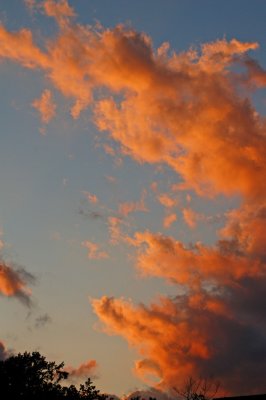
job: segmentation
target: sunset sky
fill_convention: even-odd
[[[188,377],[213,378],[221,383],[221,394],[266,393],[266,118],[266,2],[259,0],[201,0],[9,0],[0,0],[0,184],[0,359],[13,353],[38,350],[50,360],[64,361],[73,382],[77,382],[89,375],[101,391],[122,396],[139,389],[146,390],[151,386],[169,394],[173,387],[181,387]]]

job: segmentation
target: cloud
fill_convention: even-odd
[[[124,300],[105,297],[92,302],[95,311],[105,326],[106,332],[123,336],[130,344],[136,347],[143,358],[136,362],[135,372],[151,385],[150,375],[157,379],[157,387],[168,390],[176,386],[182,386],[188,376],[201,377],[208,377],[212,376],[221,381],[221,385],[225,393],[240,394],[261,392],[265,391],[266,346],[265,333],[266,325],[264,319],[266,305],[263,294],[266,287],[266,256],[263,241],[265,233],[266,206],[243,206],[242,208],[229,212],[225,226],[220,233],[221,238],[214,247],[207,247],[200,243],[187,246],[171,237],[147,232],[137,232],[132,243],[137,249],[137,266],[142,274],[161,277],[175,283],[179,293],[182,287],[182,293],[173,298],[162,297],[148,306],[141,304],[137,306]]]
[[[240,42],[235,39],[228,41],[224,39],[202,45],[200,51],[192,50],[178,54],[168,52],[166,44],[154,51],[151,38],[146,35],[120,25],[112,29],[105,30],[101,27],[87,27],[73,23],[68,19],[68,23],[59,25],[59,33],[54,39],[48,38],[45,50],[40,49],[32,40],[32,34],[27,28],[14,33],[8,32],[3,25],[0,29],[0,57],[17,62],[26,67],[42,69],[51,82],[65,97],[73,99],[72,114],[74,119],[93,102],[94,121],[99,129],[108,131],[111,138],[120,144],[121,151],[141,162],[156,163],[166,163],[183,178],[183,187],[194,189],[197,193],[207,195],[240,193],[247,198],[255,199],[265,195],[264,185],[266,168],[264,161],[265,148],[264,121],[255,111],[250,99],[241,96],[241,86],[247,87],[247,79],[252,84],[254,78],[250,71],[247,52],[258,47],[257,43]],[[73,14],[66,1],[56,2],[51,0],[43,3],[47,14],[57,16],[57,20]],[[235,76],[234,66],[241,64],[247,70]],[[102,88],[106,88],[106,96],[99,98],[93,94]]]
[[[3,342],[0,339],[0,361],[2,361],[9,357],[10,355],[10,353],[6,348]]]
[[[193,209],[189,208],[183,208],[183,210],[182,211],[184,220],[189,227],[191,228],[195,228],[198,221],[204,219],[204,217],[203,215],[196,212]]]
[[[227,393],[251,393],[265,390],[266,353],[265,301],[266,275],[265,227],[266,203],[266,151],[265,118],[258,113],[253,102],[254,90],[265,86],[266,73],[259,63],[250,58],[249,52],[257,49],[259,44],[226,39],[204,44],[199,48],[176,54],[166,42],[156,50],[149,36],[122,25],[109,29],[74,24],[74,12],[67,2],[47,0],[42,3],[42,10],[58,22],[58,34],[53,38],[49,37],[41,49],[35,44],[30,30],[25,29],[10,33],[4,26],[0,26],[0,57],[18,63],[26,68],[42,70],[46,78],[63,96],[72,100],[71,115],[77,119],[83,110],[91,106],[94,121],[99,130],[105,131],[123,155],[129,156],[137,162],[165,165],[177,174],[176,190],[189,190],[210,199],[220,195],[239,197],[239,208],[227,213],[224,227],[220,230],[217,244],[210,246],[199,243],[187,245],[173,237],[147,231],[137,233],[131,238],[122,237],[123,218],[116,216],[108,217],[108,226],[112,244],[125,239],[136,248],[136,267],[144,275],[157,276],[176,284],[176,298],[162,297],[148,305],[135,305],[122,299],[103,297],[92,302],[94,310],[110,332],[121,335],[138,350],[141,360],[136,362],[135,372],[145,379],[155,376],[158,387],[167,389],[181,384],[189,376],[218,377]],[[4,265],[1,289],[4,295],[25,294],[25,282],[18,273]],[[199,217],[187,207],[183,217],[193,227]],[[120,207],[121,216],[126,216],[136,208],[136,204],[128,202]],[[85,242],[91,256],[97,258],[101,252],[95,243]],[[162,203],[169,208],[172,204],[165,196]],[[151,187],[157,195],[157,184]],[[91,213],[89,217],[100,217]]]
[[[169,228],[177,219],[177,215],[175,213],[171,213],[171,214],[165,216],[164,221],[163,219],[163,224],[164,228]]]
[[[82,191],[82,192],[85,196],[87,200],[91,203],[95,204],[98,203],[99,200],[98,199],[96,195],[86,191]]]
[[[109,257],[108,253],[100,250],[100,246],[97,244],[93,242],[87,240],[82,242],[82,246],[88,249],[88,258],[91,259],[104,259]]]
[[[95,378],[95,370],[97,369],[98,365],[96,361],[97,360],[88,360],[76,368],[71,367],[67,367],[66,370],[69,374],[69,378],[71,379],[84,378],[94,376]]]
[[[19,299],[23,303],[28,306],[32,305],[31,304],[31,290],[27,287],[28,283],[34,283],[35,277],[31,274],[21,267],[16,268],[12,264],[8,264],[0,258],[0,294],[6,297],[14,297]]]
[[[171,208],[177,205],[177,200],[170,197],[167,193],[163,193],[157,196],[158,200],[163,206],[167,208]]]
[[[52,0],[44,0],[42,6],[44,11],[47,16],[53,17],[60,23],[63,18],[67,18],[74,17],[75,13],[72,7],[70,6],[69,5],[67,0],[56,0],[58,1]]]
[[[123,217],[127,217],[130,214],[137,211],[146,212],[148,212],[148,210],[146,206],[145,205],[146,191],[144,190],[139,201],[133,202],[122,202],[119,204],[119,208],[118,210],[119,214]]]
[[[108,216],[108,227],[110,238],[110,243],[114,244],[114,245],[118,244],[122,239],[123,241],[123,235],[121,231],[121,226],[123,223],[122,219],[118,217],[114,216],[110,216],[109,218]]]
[[[44,91],[39,99],[35,99],[32,103],[32,106],[40,113],[41,121],[46,124],[48,124],[55,115],[56,111],[56,105],[53,101],[52,95],[51,91],[46,89]]]
[[[254,393],[265,390],[264,374],[266,363],[265,359],[266,353],[265,337],[262,330],[231,317],[229,313],[221,312],[218,298],[216,307],[208,303],[208,296],[194,303],[189,296],[179,296],[175,299],[161,298],[160,302],[147,307],[143,305],[135,306],[124,300],[103,297],[99,300],[94,300],[93,305],[96,313],[107,326],[110,333],[115,333],[125,337],[129,344],[136,347],[144,358],[136,363],[135,372],[146,381],[146,376],[153,374],[159,382],[158,387],[169,390],[174,387],[181,387],[188,376],[202,376],[207,377],[214,376],[220,380],[223,388],[232,393]]]
[[[175,298],[162,297],[148,306],[142,304],[136,305],[126,300],[103,297],[92,302],[94,310],[104,325],[104,330],[108,333],[121,335],[133,346],[137,348],[143,358],[135,363],[135,373],[147,382],[165,390],[182,386],[188,376],[207,378],[213,376],[220,381],[223,393],[240,394],[265,392],[266,346],[265,334],[266,326],[264,318],[266,306],[263,294],[266,287],[266,262],[264,241],[266,212],[265,206],[248,205],[228,213],[226,223],[220,234],[221,239],[212,247],[199,243],[187,246],[171,237],[149,232],[137,232],[131,243],[137,247],[137,267],[142,274],[161,277],[177,284],[177,294]]]

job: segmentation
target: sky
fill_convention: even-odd
[[[146,391],[150,388],[172,395],[174,388],[181,388],[189,377],[213,379],[220,382],[220,395],[265,393],[266,353],[266,224],[266,119],[266,5],[264,1],[158,0],[150,1],[108,0],[0,0],[0,184],[0,359],[18,352],[39,351],[50,360],[64,361],[72,381],[77,382],[90,375],[100,391],[121,396],[139,390]]]

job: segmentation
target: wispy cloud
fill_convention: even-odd
[[[162,193],[157,196],[158,201],[165,207],[167,208],[171,208],[177,205],[178,204],[178,200],[171,197],[169,194],[165,193]]]
[[[99,244],[95,243],[87,240],[82,242],[82,246],[86,248],[88,251],[88,258],[93,259],[98,259],[96,260],[108,258],[109,256],[107,252],[102,250],[101,249]]]
[[[133,202],[134,201],[128,202],[121,202],[119,205],[118,213],[123,217],[127,217],[130,214],[134,212],[140,211],[143,212],[147,212],[149,211],[145,204],[145,199],[147,194],[145,190],[142,193],[141,198],[139,201]]]
[[[165,228],[169,228],[177,219],[177,215],[174,213],[170,213],[172,214],[169,214],[165,216],[163,221],[163,225]]]
[[[82,192],[86,198],[89,202],[95,204],[99,202],[97,201],[99,201],[97,196],[96,195],[91,193],[87,191],[82,191]]]
[[[72,379],[84,378],[93,376],[95,379],[95,374],[96,370],[98,367],[96,360],[89,360],[81,364],[76,368],[70,366],[65,368],[67,369],[66,370],[69,374],[69,378]]]
[[[44,91],[39,99],[35,99],[32,103],[32,106],[39,112],[41,119],[42,123],[48,124],[54,117],[56,113],[56,105],[53,100],[51,91],[46,89]]]

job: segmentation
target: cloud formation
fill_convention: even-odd
[[[227,213],[226,222],[215,245],[207,246],[199,242],[188,246],[175,238],[148,231],[138,232],[128,241],[136,248],[136,266],[142,274],[160,277],[176,284],[177,294],[175,298],[162,297],[148,306],[140,304],[136,306],[126,300],[103,297],[92,302],[95,311],[110,332],[123,336],[129,343],[137,348],[142,358],[136,363],[135,370],[140,377],[155,376],[159,388],[169,389],[182,383],[188,376],[207,377],[212,375],[219,379],[227,394],[265,391],[266,351],[265,301],[266,277],[265,223],[266,213],[266,155],[265,118],[258,113],[252,101],[253,91],[266,86],[266,71],[250,57],[249,51],[258,49],[258,44],[224,39],[202,45],[199,50],[193,49],[181,53],[171,52],[168,42],[155,50],[150,36],[122,25],[109,29],[83,26],[74,22],[74,12],[65,0],[58,1],[48,0],[41,3],[43,12],[55,18],[58,24],[58,36],[48,39],[43,50],[34,43],[32,32],[26,29],[10,33],[4,26],[0,25],[0,58],[16,62],[27,68],[40,68],[54,87],[64,96],[73,100],[71,111],[73,118],[78,118],[81,112],[90,106],[96,126],[119,145],[121,153],[131,157],[139,163],[165,164],[178,174],[175,190],[187,190],[212,199],[219,194],[227,196],[239,195],[240,208]],[[4,295],[25,294],[25,284],[21,277],[5,265],[1,266],[2,280],[1,290]],[[107,219],[112,244],[120,242],[122,219],[116,216]],[[103,258],[103,254],[95,243],[87,241],[83,245],[88,248],[90,258]],[[199,217],[188,208],[182,211],[186,221],[192,228]],[[129,202],[120,206],[120,214],[125,217],[139,206]],[[160,196],[159,200],[168,210],[175,205],[169,196]],[[170,214],[165,221],[166,228],[174,221],[174,214]],[[153,190],[158,191],[154,183]]]
[[[59,33],[55,39],[47,40],[45,51],[41,49],[33,42],[31,31],[25,29],[15,32],[8,32],[2,24],[0,28],[0,57],[17,62],[26,67],[42,69],[53,85],[65,96],[73,99],[74,103],[71,112],[74,119],[93,102],[94,119],[99,129],[108,131],[111,138],[120,144],[122,152],[141,162],[158,163],[165,163],[179,173],[184,181],[183,188],[189,187],[201,194],[214,195],[220,193],[229,195],[237,192],[249,198],[256,199],[264,195],[265,166],[264,159],[265,149],[264,120],[260,118],[247,97],[241,97],[241,88],[257,84],[258,73],[247,54],[248,50],[256,50],[258,43],[243,43],[234,39],[230,41],[222,40],[202,45],[200,52],[190,50],[180,54],[174,53],[170,54],[168,44],[164,44],[157,50],[153,49],[151,38],[121,25],[109,30],[86,27],[72,23],[68,18],[64,24],[59,24]],[[45,1],[46,14],[51,15],[53,10],[67,5],[66,1],[57,3],[52,1]],[[94,94],[101,88],[106,88],[108,95],[95,99]],[[247,69],[243,74],[234,72],[233,66],[240,65]],[[72,12],[57,12],[64,17]],[[264,70],[260,67],[260,76],[265,76]],[[113,98],[118,92],[121,100]],[[260,87],[265,82],[260,78]]]
[[[29,307],[31,303],[31,291],[28,287],[28,283],[33,283],[35,280],[34,276],[21,267],[17,268],[12,265],[8,264],[0,258],[0,295],[7,297],[14,297],[19,299],[23,303]]]

